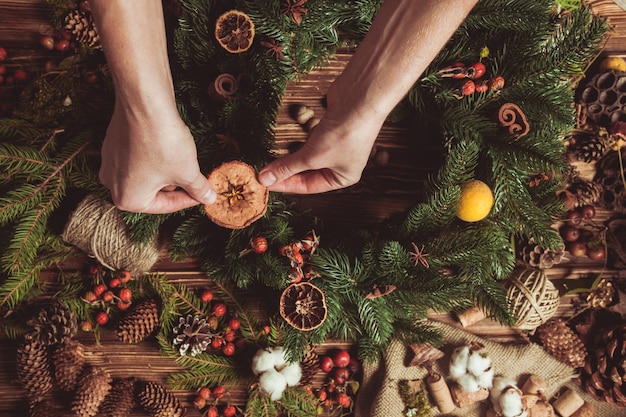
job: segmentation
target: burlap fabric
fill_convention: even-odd
[[[566,387],[573,389],[585,400],[594,404],[597,417],[613,417],[626,416],[626,411],[606,403],[600,403],[584,392],[574,378],[575,370],[561,363],[545,352],[541,346],[534,344],[522,345],[507,345],[485,340],[463,330],[443,323],[432,322],[433,326],[439,327],[444,336],[445,344],[441,349],[446,355],[434,364],[434,370],[444,376],[448,376],[448,362],[454,348],[475,341],[483,344],[491,356],[496,375],[503,375],[515,379],[521,387],[528,376],[532,374],[541,376],[547,383],[546,396],[553,401]],[[363,383],[358,395],[355,412],[356,417],[403,417],[404,405],[398,391],[398,383],[403,380],[423,379],[428,374],[423,367],[406,367],[413,355],[411,350],[398,341],[392,341],[383,359],[377,363],[364,365]],[[447,416],[483,417],[490,406],[489,400],[463,408],[458,408]],[[443,415],[435,407],[432,415]]]

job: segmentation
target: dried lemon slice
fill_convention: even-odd
[[[266,212],[269,193],[268,189],[257,181],[255,169],[242,161],[231,161],[223,164],[211,172],[208,179],[217,194],[216,203],[204,205],[205,212],[212,221],[220,226],[232,229],[240,229],[248,226],[263,216]]]
[[[232,53],[242,53],[249,49],[252,44],[255,33],[255,27],[253,22],[247,14],[237,10],[230,10],[221,15],[216,21],[215,32],[215,37],[223,48]]]

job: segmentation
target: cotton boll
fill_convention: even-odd
[[[516,384],[514,380],[510,378],[502,376],[498,376],[493,379],[492,387],[490,391],[490,399],[494,409],[497,413],[501,414],[502,410],[499,399],[507,387],[516,386]]]
[[[477,376],[482,375],[485,371],[491,367],[491,359],[487,353],[483,349],[478,351],[473,351],[469,354],[467,364],[467,368],[469,372]]]
[[[464,374],[457,377],[456,381],[463,391],[468,393],[472,393],[477,392],[480,388],[475,377],[470,374]]]
[[[493,368],[489,368],[480,375],[475,376],[476,381],[479,386],[483,388],[489,389],[492,387],[493,383],[494,374],[494,370]]]
[[[263,349],[259,349],[253,357],[251,366],[252,370],[255,375],[259,375],[259,374],[274,368],[275,362],[275,358],[273,352]]]
[[[286,360],[283,348],[280,346],[272,348],[272,355],[274,359],[274,368],[279,371],[287,365],[287,360]]]
[[[502,417],[516,417],[522,415],[523,409],[522,395],[521,391],[518,387],[514,386],[509,386],[509,387],[504,389],[504,390],[499,398],[499,402],[501,410]]]
[[[302,371],[301,367],[299,363],[291,363],[283,368],[280,372],[286,380],[287,386],[294,386],[298,384],[302,376]]]
[[[287,385],[287,381],[285,377],[279,372],[272,368],[262,373],[259,378],[259,385],[262,390],[269,395],[271,400],[275,401],[279,400],[282,396],[285,389]]]
[[[449,367],[450,377],[455,380],[456,380],[467,373],[467,365],[470,351],[469,350],[469,346],[463,346],[455,349],[452,354]]]

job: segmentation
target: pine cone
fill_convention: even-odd
[[[186,415],[186,410],[175,396],[165,387],[157,383],[151,382],[147,382],[138,394],[138,399],[140,404],[151,417],[182,417]]]
[[[129,416],[135,406],[135,395],[134,397],[135,381],[132,377],[125,379],[114,381],[112,388],[102,404],[100,411],[100,415],[107,417],[125,417]]]
[[[79,417],[92,417],[96,415],[101,404],[111,388],[111,377],[104,369],[99,367],[89,366],[85,370],[77,385],[74,399],[71,406],[72,411]]]
[[[531,241],[522,247],[520,255],[522,261],[528,266],[543,269],[549,269],[554,265],[560,263],[564,252],[562,247],[555,250],[545,249],[532,241]]]
[[[626,365],[626,325],[622,324],[618,326],[602,331],[594,338],[592,347],[586,361],[581,378],[583,387],[599,401],[605,401],[623,408],[626,407]]]
[[[69,392],[74,390],[81,375],[84,369],[85,361],[84,346],[79,340],[68,340],[57,347],[52,354],[52,365],[54,372],[54,379],[59,388],[63,391]]]
[[[139,343],[152,334],[159,324],[159,317],[158,308],[156,302],[151,299],[147,299],[136,304],[120,321],[117,328],[117,333],[118,337],[123,343],[132,344]]]
[[[305,386],[310,385],[313,381],[315,375],[319,369],[319,356],[314,346],[311,346],[305,354],[301,362],[302,375],[300,380],[299,385]]]
[[[587,351],[583,343],[576,333],[571,329],[567,325],[562,319],[552,318],[545,323],[541,325],[537,328],[538,335],[545,350],[559,361],[568,365],[574,368],[584,367]]]
[[[178,325],[173,328],[173,335],[172,346],[178,350],[180,355],[184,355],[188,352],[192,357],[205,351],[211,342],[214,335],[211,331],[211,327],[203,317],[189,315],[186,317],[180,317]]]
[[[601,129],[596,132],[590,131],[585,131],[575,132],[572,136],[571,144],[568,150],[573,154],[576,160],[588,163],[598,161],[609,149],[610,142],[607,130],[606,129]]]
[[[64,28],[73,35],[73,38],[77,41],[86,45],[92,48],[100,48],[99,40],[99,36],[97,31],[91,14],[78,9],[73,9],[65,16],[64,23]]]
[[[48,398],[43,400],[32,403],[30,407],[29,414],[30,417],[63,417],[63,409],[62,405],[58,403],[54,399]]]
[[[54,303],[43,308],[39,311],[38,315],[27,322],[28,325],[34,327],[33,331],[26,335],[27,340],[38,340],[45,344],[50,345],[56,344],[72,338],[76,335],[78,328],[78,324],[75,316],[73,312],[59,303]]]
[[[33,401],[37,401],[42,398],[53,389],[48,346],[42,343],[38,340],[25,340],[18,346],[16,358],[17,377],[20,383],[27,392]]]

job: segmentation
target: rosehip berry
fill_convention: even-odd
[[[132,298],[132,292],[130,289],[126,288],[121,288],[118,295],[119,299],[125,302],[130,302]]]
[[[2,47],[0,47],[0,61],[5,61],[8,55],[8,54],[6,49]]]
[[[85,332],[89,332],[93,330],[93,326],[91,322],[87,321],[83,321],[80,325],[80,329]]]
[[[202,387],[199,391],[199,396],[207,400],[211,397],[211,389],[208,387]]]
[[[338,385],[343,385],[349,378],[350,377],[349,372],[347,368],[346,368],[339,367],[334,369],[333,374],[333,378],[334,382]]]
[[[62,38],[64,39],[60,39],[55,42],[54,47],[57,51],[62,52],[67,52],[70,48],[70,41],[66,39]]]
[[[102,284],[100,284],[96,286],[93,291],[96,296],[99,297],[104,293],[107,289],[106,285]]]
[[[125,310],[129,308],[131,304],[131,302],[124,301],[122,300],[118,300],[116,304],[117,308],[121,310]]]
[[[29,73],[24,70],[20,69],[16,69],[13,75],[16,83],[23,83],[27,82],[30,78],[30,77]]]
[[[224,386],[222,385],[216,385],[218,386],[214,387],[212,393],[215,398],[220,399],[224,397],[226,390]]]
[[[235,406],[231,405],[230,405],[223,409],[223,415],[226,417],[233,417],[235,416],[237,411]]]
[[[350,408],[352,401],[349,395],[344,392],[342,392],[337,394],[336,399],[337,403],[343,408]]]
[[[250,240],[250,245],[254,253],[259,254],[261,254],[267,251],[268,247],[268,243],[265,237],[259,236],[257,236]]]
[[[114,295],[112,291],[108,290],[102,294],[102,299],[105,303],[109,303],[113,301],[114,297]]]
[[[213,314],[218,317],[221,317],[225,315],[227,311],[227,306],[223,303],[216,303],[213,308]]]
[[[112,289],[120,287],[122,283],[120,278],[115,277],[111,279],[108,284],[109,288],[113,288]]]
[[[211,301],[213,299],[214,295],[212,291],[207,289],[208,290],[204,290],[201,295],[201,300],[203,303],[207,303]]]
[[[131,280],[132,276],[130,272],[128,271],[120,271],[117,275],[121,282],[124,284],[128,283]]]
[[[468,74],[468,78],[473,79],[478,79],[482,77],[486,72],[486,68],[484,64],[481,62],[476,62],[469,67],[467,73]]]
[[[322,402],[326,400],[328,395],[327,391],[323,390],[320,390],[318,394],[318,399]]]
[[[110,317],[109,316],[106,312],[102,311],[96,314],[95,319],[98,324],[102,326],[106,325],[109,321]]]
[[[222,338],[218,337],[215,338],[211,340],[211,347],[215,349],[219,349],[222,346],[223,342]]]
[[[236,351],[236,347],[232,342],[228,342],[222,347],[222,351],[225,356],[230,356],[234,355]]]
[[[236,332],[234,330],[230,330],[224,334],[224,340],[227,342],[232,342],[235,340],[236,336]]]
[[[194,399],[193,403],[195,407],[195,408],[200,409],[204,408],[206,405],[206,399],[200,396],[198,396]]]
[[[501,76],[495,76],[490,79],[490,89],[495,92],[503,89],[505,85],[505,79]]]
[[[48,35],[42,35],[39,39],[39,43],[42,45],[44,49],[49,50],[53,50],[55,47],[55,41],[53,37]]]
[[[467,80],[461,85],[460,89],[461,93],[463,96],[467,96],[473,94],[475,91],[475,83],[471,80]]]
[[[207,409],[207,417],[219,417],[219,412],[216,406],[213,406]]]
[[[488,81],[484,80],[476,82],[475,88],[475,92],[478,93],[484,93],[488,91],[489,89],[489,85]]]
[[[99,77],[96,71],[83,71],[81,75],[86,84],[92,85],[97,83],[99,81]]]
[[[340,368],[344,368],[348,366],[350,362],[351,358],[351,357],[348,351],[342,349],[335,352],[333,356],[333,361],[335,365],[336,366]]]
[[[228,325],[232,330],[237,330],[240,328],[241,324],[239,320],[235,318],[233,318],[229,320]]]
[[[90,265],[89,268],[89,274],[92,275],[97,275],[101,270],[101,265]]]
[[[83,297],[84,300],[89,303],[95,302],[97,300],[97,296],[91,291],[87,291]]]

